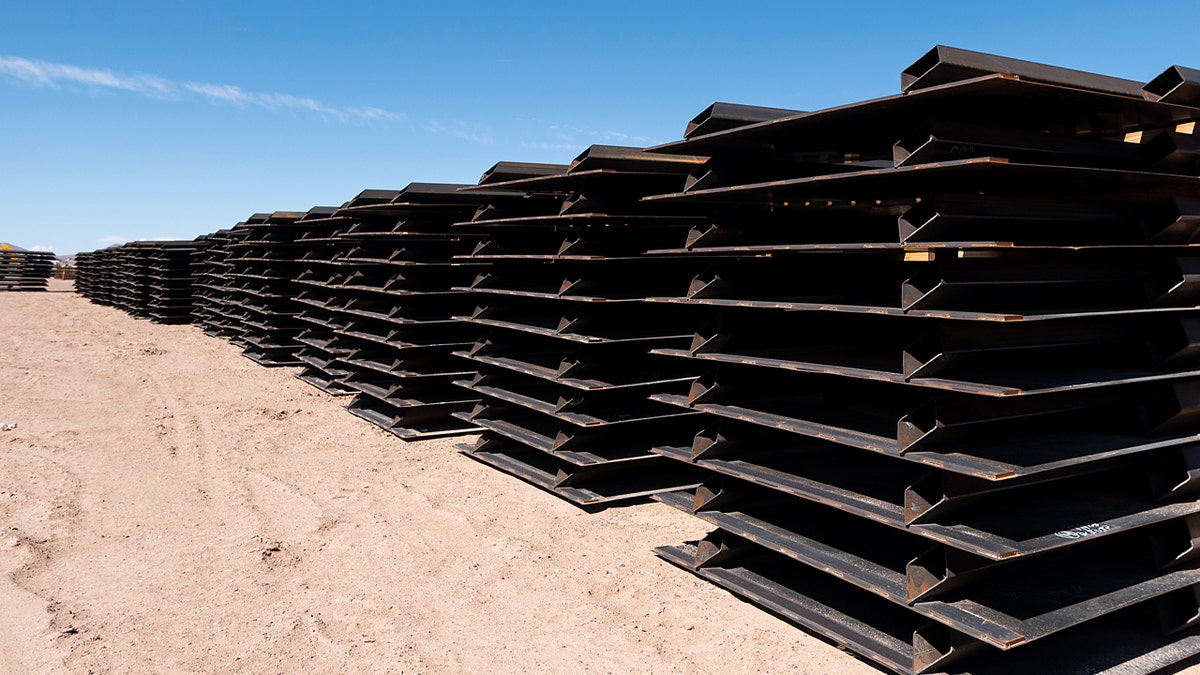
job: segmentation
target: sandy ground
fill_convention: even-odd
[[[876,669],[653,557],[652,547],[702,536],[702,522],[657,503],[587,514],[552,496],[457,454],[458,439],[405,444],[341,410],[339,402],[294,378],[294,370],[265,369],[240,356],[239,350],[190,326],[158,326],[91,303],[69,292],[0,294],[0,424],[18,424],[0,438],[0,673],[347,672],[410,673],[508,672],[877,673]]]

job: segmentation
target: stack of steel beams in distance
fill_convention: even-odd
[[[193,299],[195,288],[191,265],[192,254],[204,246],[204,236],[194,240],[132,242],[82,254],[77,257],[76,291],[94,302],[115,307],[137,317],[160,323],[188,323],[192,321]]]
[[[327,279],[340,264],[337,258],[346,241],[335,236],[353,222],[350,218],[335,214],[339,209],[312,210],[299,222],[305,226],[297,241],[301,246],[299,253],[300,263],[296,301],[302,305],[296,318],[306,325],[295,339],[303,345],[295,354],[302,364],[298,378],[333,396],[349,395],[355,391],[340,382],[351,373],[338,365],[337,357],[348,355],[352,350],[338,346],[339,338],[336,331],[340,326],[333,309],[333,294],[317,284],[310,285],[312,279]]]
[[[76,270],[75,291],[96,304],[108,304],[103,296],[107,294],[108,285],[106,281],[106,274],[103,269],[102,259],[97,252],[81,252],[76,254],[75,261]]]
[[[0,291],[29,291],[46,290],[56,257],[52,252],[32,251],[6,243],[0,243]]]
[[[111,298],[113,306],[140,319],[148,317],[150,296],[149,261],[145,250],[139,250],[138,246],[139,242],[131,242],[103,252],[112,257],[112,273],[110,277],[112,284]]]
[[[157,323],[192,323],[196,289],[191,263],[193,254],[205,247],[205,236],[189,241],[151,242],[143,250],[148,259],[149,301],[147,309],[150,320]]]
[[[468,294],[451,287],[468,283],[482,265],[454,261],[456,255],[472,251],[480,237],[476,231],[453,229],[455,223],[468,219],[489,200],[511,195],[461,193],[458,185],[413,183],[401,191],[366,190],[330,216],[327,223],[332,229],[319,235],[320,247],[314,250],[297,282],[308,347],[321,347],[325,353],[309,362],[310,381],[329,382],[355,393],[347,410],[406,440],[467,433],[475,428],[451,415],[469,408],[478,400],[452,385],[453,380],[471,374],[461,361],[451,357],[451,352],[473,343],[478,332],[473,326],[452,319],[467,310]]]
[[[702,414],[703,428],[686,443],[660,445],[654,452],[712,473],[699,488],[659,496],[718,528],[701,541],[658,549],[662,557],[898,672],[1095,672],[1111,666],[1142,673],[1200,652],[1200,500],[1200,212],[1200,143],[1190,134],[1200,98],[1144,95],[1136,83],[941,48],[905,71],[905,94],[698,135],[651,150],[709,157],[681,189],[646,198],[647,205],[705,205],[712,219],[657,253],[681,262],[656,268],[655,286],[698,259],[707,267],[653,301],[719,312],[684,345],[655,348],[698,376],[687,393],[656,393],[654,401]]]
[[[231,300],[233,292],[226,288],[231,280],[226,276],[232,267],[228,260],[232,250],[230,245],[244,238],[249,231],[236,226],[232,229],[222,229],[206,236],[204,246],[192,253],[192,274],[195,280],[195,292],[193,312],[193,321],[208,335],[231,340],[241,333],[240,325],[235,323],[230,314],[233,306]]]
[[[696,484],[702,473],[651,453],[655,444],[698,431],[700,414],[647,400],[650,392],[684,393],[693,379],[686,369],[648,352],[653,347],[685,346],[691,336],[676,319],[673,307],[650,307],[642,300],[652,290],[667,291],[662,284],[697,266],[694,260],[645,255],[647,250],[680,240],[698,220],[685,206],[640,203],[641,196],[683,188],[686,176],[702,162],[701,158],[646,153],[638,148],[592,146],[567,167],[527,176],[512,176],[503,162],[487,173],[472,190],[514,190],[528,198],[509,207],[482,210],[467,226],[485,227],[487,235],[465,260],[489,262],[491,266],[462,289],[473,292],[475,309],[461,318],[487,331],[473,346],[460,352],[479,373],[457,383],[483,402],[458,416],[485,429],[470,456],[587,507],[637,498],[675,486]]]
[[[297,241],[304,228],[298,223],[306,214],[302,212],[280,212],[256,214],[234,228],[246,232],[240,239],[226,244],[230,254],[222,261],[229,266],[221,273],[226,283],[222,286],[230,342],[243,348],[245,357],[266,366],[291,366],[302,364],[296,355],[303,345],[295,339],[305,326],[297,319],[301,306],[295,300],[298,289],[294,281],[301,270],[299,254],[303,247]]]

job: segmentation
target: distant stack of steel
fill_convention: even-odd
[[[207,335],[231,339],[241,334],[240,325],[230,315],[235,306],[233,300],[234,292],[228,288],[232,280],[227,276],[233,265],[227,260],[232,253],[231,244],[243,240],[249,230],[236,228],[223,229],[206,236],[204,246],[194,251],[191,258],[192,274],[195,280],[195,292],[193,312],[193,320]]]
[[[294,300],[298,290],[295,280],[302,268],[299,258],[303,246],[297,242],[304,229],[298,222],[305,216],[304,212],[279,212],[256,214],[234,228],[240,238],[224,244],[230,253],[221,261],[225,266],[220,273],[224,316],[220,326],[232,343],[243,348],[246,357],[264,366],[292,366],[302,364],[296,354],[303,346],[295,339],[305,326],[297,317],[302,306]]]
[[[658,446],[656,453],[712,472],[701,487],[659,497],[717,526],[703,541],[659,549],[660,556],[899,672],[1095,672],[1111,666],[1142,673],[1200,652],[1200,500],[1200,249],[1200,143],[1191,135],[1200,107],[1200,73],[1176,68],[1146,85],[1007,59],[938,47],[903,73],[904,94],[711,133],[696,133],[654,151],[711,157],[680,191],[648,198],[647,204],[707,206],[712,220],[681,239],[672,253],[682,261],[703,260],[707,268],[657,303],[721,310],[684,348],[655,348],[700,375],[687,394],[657,394],[654,400],[704,414],[707,426],[688,443]],[[678,268],[664,265],[653,276],[654,285]]]
[[[636,498],[667,489],[697,484],[703,473],[651,453],[655,445],[699,430],[699,414],[648,400],[648,393],[686,392],[693,377],[669,359],[648,353],[651,347],[685,346],[691,334],[676,320],[674,307],[652,308],[642,300],[653,291],[666,292],[675,277],[696,267],[695,261],[647,255],[647,251],[680,239],[699,219],[685,206],[640,203],[643,196],[683,187],[686,176],[702,159],[647,153],[638,148],[592,146],[567,167],[497,164],[472,190],[510,190],[526,195],[524,200],[481,210],[471,224],[485,226],[488,234],[467,259],[492,264],[469,285],[476,307],[465,319],[488,332],[468,350],[460,352],[480,374],[458,383],[484,402],[459,416],[486,430],[468,455],[582,505],[593,506]]]
[[[305,379],[324,389],[341,388],[354,394],[349,411],[406,440],[467,433],[475,428],[451,415],[469,409],[479,399],[452,385],[453,380],[470,375],[469,368],[450,354],[473,343],[479,332],[475,327],[452,318],[469,310],[468,294],[451,288],[469,283],[481,265],[456,262],[454,256],[471,252],[481,235],[471,229],[455,230],[454,223],[469,219],[492,195],[461,193],[458,185],[414,183],[399,191],[367,190],[330,215],[326,222],[332,229],[319,237],[332,243],[313,248],[297,287],[303,289],[297,300],[305,306],[299,318],[308,326],[303,336],[310,353]]]
[[[192,305],[195,288],[190,263],[191,255],[205,244],[202,237],[195,240],[133,242],[77,255],[76,291],[96,303],[114,306],[132,315],[161,323],[189,323],[192,319]]]
[[[97,297],[101,292],[103,286],[97,268],[99,261],[96,252],[81,252],[76,254],[75,261],[76,270],[75,291],[93,302],[98,302]]]
[[[31,291],[46,290],[56,257],[52,252],[32,251],[6,243],[0,243],[0,291]]]
[[[296,282],[300,285],[295,300],[302,305],[297,318],[306,325],[296,339],[303,346],[295,353],[302,365],[298,378],[331,395],[338,396],[350,394],[354,391],[341,382],[350,372],[338,365],[337,359],[350,353],[349,349],[339,346],[336,331],[340,326],[331,309],[332,294],[313,285],[313,279],[327,279],[333,271],[342,267],[337,258],[346,241],[336,237],[354,221],[347,217],[335,215],[339,208],[333,207],[311,210],[301,221],[305,227],[298,240],[302,247],[300,253],[301,270]]]
[[[193,314],[196,290],[194,273],[191,265],[192,255],[205,247],[205,236],[193,240],[148,242],[138,251],[146,255],[149,296],[146,312],[151,321],[158,323],[192,323],[194,318]]]
[[[82,253],[77,256],[77,264],[78,270],[75,291],[95,303],[115,307],[117,301],[116,294],[123,277],[122,271],[124,263],[123,258],[119,251],[122,245],[114,245],[105,249],[101,249],[88,253]]]
[[[149,314],[150,288],[148,250],[139,248],[140,242],[131,242],[106,251],[102,255],[112,255],[112,289],[111,298],[114,306],[136,317],[146,318]]]

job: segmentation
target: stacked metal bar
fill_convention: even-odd
[[[78,268],[75,291],[97,304],[114,306],[113,294],[116,287],[118,275],[118,244],[107,248],[85,253],[76,254],[76,264]]]
[[[648,250],[682,238],[698,220],[686,207],[640,203],[644,195],[682,188],[687,175],[702,159],[647,153],[638,148],[592,146],[566,167],[552,167],[527,175],[513,175],[512,166],[501,162],[486,174],[472,190],[516,190],[527,198],[506,208],[483,209],[467,226],[486,227],[487,236],[466,259],[492,265],[462,289],[472,292],[475,309],[461,318],[487,332],[476,343],[460,353],[479,374],[457,383],[483,402],[458,416],[485,429],[469,456],[512,474],[582,506],[598,506],[646,496],[650,493],[699,482],[700,472],[651,453],[655,444],[697,431],[699,414],[647,400],[649,392],[685,393],[693,376],[667,359],[648,353],[652,347],[685,346],[690,336],[675,319],[674,307],[654,308],[643,301],[647,293],[697,266],[692,260],[647,255]]]
[[[939,47],[906,71],[901,95],[691,137],[653,150],[710,157],[681,190],[647,198],[647,204],[706,205],[713,218],[661,252],[706,266],[656,302],[720,310],[684,347],[654,349],[699,375],[687,393],[652,395],[656,402],[703,414],[705,426],[688,444],[658,446],[657,454],[712,473],[701,487],[659,497],[717,527],[702,541],[658,549],[660,556],[898,672],[1097,672],[1108,667],[1144,673],[1200,652],[1200,546],[1200,275],[1200,143],[1189,133],[1200,112],[1195,98],[1143,97],[1138,84]],[[655,285],[687,266],[659,267]],[[1171,92],[1187,87],[1187,73],[1162,86]]]
[[[304,346],[295,339],[305,326],[297,319],[301,306],[294,300],[298,290],[295,281],[301,270],[299,259],[303,246],[297,242],[305,227],[298,222],[307,214],[302,212],[280,212],[256,214],[234,228],[246,231],[240,240],[228,243],[229,255],[222,261],[229,266],[222,273],[226,280],[222,288],[226,303],[226,329],[232,343],[242,347],[247,358],[266,366],[286,366],[301,365],[296,353]]]
[[[76,292],[97,304],[109,304],[108,299],[110,288],[105,260],[100,251],[77,253],[76,258],[77,275],[75,285]]]
[[[193,252],[191,263],[195,286],[193,320],[207,335],[231,339],[241,334],[240,324],[231,319],[234,292],[229,288],[233,280],[227,275],[233,266],[228,260],[232,252],[231,245],[244,239],[249,231],[243,227],[236,226],[232,229],[223,229],[206,236],[204,246]]]
[[[322,260],[310,259],[297,284],[309,347],[322,347],[326,363],[316,377],[354,392],[347,410],[406,440],[467,433],[475,428],[451,414],[471,407],[476,399],[452,385],[452,381],[469,373],[450,353],[474,342],[477,330],[452,318],[466,310],[467,294],[451,288],[469,282],[480,265],[455,262],[454,255],[471,251],[480,236],[476,232],[452,230],[453,223],[469,218],[491,195],[458,193],[459,185],[414,183],[399,191],[367,190],[329,217],[339,222],[328,236],[334,242],[319,254]]]
[[[149,289],[149,301],[145,310],[151,321],[158,323],[192,323],[195,301],[196,281],[191,263],[193,255],[205,247],[206,237],[202,236],[190,241],[175,241],[153,242],[142,250],[147,258],[147,273]]]
[[[132,242],[121,245],[107,254],[113,255],[112,300],[115,307],[135,317],[147,318],[149,313],[150,291],[149,265],[148,250],[139,246],[142,242]]]
[[[300,222],[306,227],[297,242],[302,245],[299,257],[302,267],[297,280],[299,292],[294,299],[302,305],[296,317],[306,325],[295,339],[303,345],[295,354],[302,364],[298,378],[331,395],[340,396],[351,394],[354,390],[341,383],[350,372],[337,364],[337,359],[350,353],[351,349],[340,347],[336,329],[342,325],[336,320],[336,305],[333,292],[326,289],[322,283],[313,284],[312,280],[322,281],[328,279],[341,263],[337,259],[345,245],[345,240],[336,237],[353,223],[353,219],[335,214],[340,208],[330,207],[310,210]]]
[[[7,243],[0,243],[0,291],[29,291],[46,290],[56,257],[52,252],[32,251]]]
[[[116,307],[136,317],[163,323],[189,323],[192,319],[192,307],[195,288],[190,261],[193,253],[204,246],[204,236],[195,240],[132,242],[78,255],[77,259],[78,271],[76,291],[94,302]]]

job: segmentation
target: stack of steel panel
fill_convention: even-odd
[[[136,317],[163,323],[186,323],[191,321],[192,301],[195,288],[190,261],[193,253],[204,245],[204,237],[195,240],[173,241],[138,241],[81,254],[77,257],[78,275],[75,291],[95,302],[116,307]]]
[[[105,297],[108,292],[107,274],[104,270],[104,262],[99,250],[92,252],[81,252],[76,255],[76,263],[77,273],[75,285],[76,292],[97,304],[106,304]]]
[[[312,260],[298,280],[304,310],[300,318],[309,325],[310,347],[321,342],[332,361],[321,376],[355,393],[347,410],[406,440],[467,433],[474,429],[451,414],[471,407],[476,400],[451,384],[468,372],[450,353],[474,342],[477,330],[452,318],[466,310],[467,294],[450,288],[470,282],[478,266],[454,261],[453,256],[471,251],[480,236],[472,231],[455,231],[452,224],[469,218],[492,195],[459,193],[459,185],[414,183],[399,191],[367,190],[329,217],[340,221],[330,238],[340,241],[318,254],[328,260]]]
[[[195,301],[196,281],[191,263],[193,255],[205,247],[207,238],[202,236],[193,240],[145,242],[146,246],[139,249],[147,258],[149,298],[145,312],[153,323],[191,323],[194,319],[193,313]]]
[[[486,430],[468,455],[589,508],[636,498],[674,487],[696,484],[703,473],[651,453],[656,444],[698,431],[701,415],[646,399],[650,392],[685,393],[693,377],[684,368],[648,351],[652,347],[686,346],[691,333],[682,330],[673,307],[650,307],[643,301],[650,288],[665,292],[674,278],[697,267],[696,261],[646,255],[647,251],[681,239],[699,220],[685,207],[641,203],[641,196],[683,188],[686,176],[700,164],[701,158],[646,153],[640,148],[593,146],[566,168],[549,168],[534,175],[512,175],[507,164],[496,165],[472,190],[514,190],[527,195],[527,201],[481,211],[468,225],[485,227],[488,234],[466,259],[489,262],[491,267],[463,289],[473,292],[475,309],[462,318],[488,331],[473,346],[460,352],[480,373],[457,383],[483,402],[458,416]]]
[[[304,346],[295,354],[302,364],[302,370],[296,377],[331,395],[338,396],[351,394],[355,391],[341,382],[350,372],[338,364],[338,357],[349,355],[350,350],[339,345],[339,338],[335,330],[342,326],[336,319],[333,293],[322,286],[312,283],[314,279],[325,280],[342,265],[337,259],[345,245],[345,240],[336,237],[353,223],[353,219],[335,214],[340,208],[324,207],[311,210],[300,221],[305,227],[297,242],[302,246],[299,257],[301,268],[297,278],[298,292],[295,298],[302,306],[297,316],[306,326],[295,339]]]
[[[77,259],[79,270],[75,291],[95,303],[123,309],[127,301],[129,278],[126,245],[114,245],[107,248],[80,254]]]
[[[52,252],[32,251],[6,243],[0,243],[0,291],[29,291],[46,290],[56,257]]]
[[[232,229],[223,229],[206,236],[205,245],[192,253],[192,274],[195,279],[195,293],[193,313],[193,320],[207,335],[232,339],[241,334],[241,326],[231,318],[233,291],[229,288],[233,280],[228,274],[233,266],[228,260],[232,252],[231,245],[244,239],[249,231],[243,227],[236,226]]]
[[[141,245],[145,242],[129,242],[103,253],[113,257],[112,300],[114,306],[136,317],[144,318],[148,316],[150,297],[150,286],[148,250]]]
[[[701,487],[659,496],[718,528],[702,541],[658,549],[662,557],[899,672],[1097,672],[1108,667],[1145,673],[1200,651],[1200,307],[1200,142],[1190,133],[1200,114],[1199,73],[1176,68],[1146,85],[1011,60],[938,47],[905,71],[902,95],[691,136],[653,151],[710,157],[681,190],[649,197],[646,204],[706,205],[712,218],[660,253],[704,262],[705,268],[654,301],[720,311],[683,346],[654,349],[699,375],[687,393],[655,393],[653,400],[702,414],[705,424],[689,443],[659,446],[657,454],[712,473]],[[657,286],[686,266],[662,265],[651,280]]]
[[[78,264],[79,268],[75,290],[97,304],[116,306],[118,289],[123,282],[123,256],[120,245],[115,245],[78,256]]]
[[[294,281],[303,268],[298,259],[303,246],[296,242],[305,229],[299,222],[306,214],[302,212],[280,212],[256,214],[237,226],[246,232],[238,241],[228,243],[230,254],[223,261],[230,266],[222,274],[228,281],[222,288],[226,302],[227,329],[232,343],[242,347],[247,358],[266,366],[285,366],[302,365],[296,354],[304,346],[295,339],[306,325],[297,318],[301,307],[295,300],[298,289]]]

